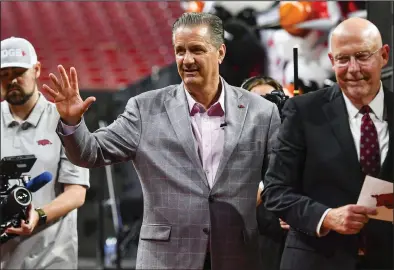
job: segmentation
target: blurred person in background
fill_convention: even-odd
[[[278,108],[280,115],[282,121],[283,116],[281,112],[286,101],[291,96],[288,90],[284,89],[280,83],[270,77],[259,75],[261,76],[255,76],[245,80],[241,86],[241,88],[247,89],[251,92],[257,94],[274,103],[275,103]]]
[[[251,92],[255,93],[259,95],[264,96],[271,93],[275,90],[279,92],[281,92],[287,96],[292,96],[290,92],[285,88],[283,88],[281,84],[276,80],[268,76],[264,76],[260,75],[261,76],[256,76],[249,78],[242,83],[241,88],[243,88]]]
[[[86,189],[89,185],[89,170],[74,165],[67,159],[56,131],[56,127],[60,117],[54,105],[48,101],[39,91],[37,83],[41,70],[41,64],[37,60],[37,56],[34,48],[30,42],[22,38],[12,37],[1,41],[1,68],[0,72],[1,84],[1,96],[4,100],[1,104],[1,158],[10,156],[29,155],[34,155],[37,159],[29,174],[34,177],[45,171],[52,173],[53,179],[43,187],[33,194],[33,201],[29,207],[28,222],[22,221],[21,227],[17,228],[11,227],[6,230],[7,234],[17,236],[0,245],[0,269],[77,269],[78,249],[77,218],[77,209],[84,204]]]
[[[287,237],[281,263],[281,270],[316,270],[393,269],[393,224],[389,222],[370,218],[377,214],[376,207],[367,207],[356,204],[367,175],[391,182],[394,181],[393,168],[393,106],[394,94],[388,89],[383,89],[381,78],[381,70],[389,61],[389,46],[383,44],[380,32],[376,26],[367,20],[359,18],[350,18],[339,24],[334,30],[331,36],[329,57],[338,83],[331,87],[289,99],[284,109],[285,118],[279,132],[265,180],[262,200],[267,209],[273,212],[287,222],[291,227]]]
[[[222,21],[217,16],[206,13],[184,13],[173,25],[173,40],[175,56],[182,83],[144,93],[130,99],[124,112],[109,126],[90,133],[83,120],[83,115],[96,98],[90,97],[85,100],[80,97],[76,70],[72,67],[69,74],[59,65],[60,79],[50,73],[53,89],[46,85],[43,86],[54,99],[61,118],[58,127],[58,133],[65,147],[67,155],[75,165],[92,168],[132,160],[140,178],[144,196],[144,214],[137,256],[136,269],[192,269],[261,270],[258,251],[255,191],[262,173],[263,163],[267,163],[270,146],[280,122],[278,111],[274,104],[263,99],[257,99],[247,91],[227,84],[219,74],[219,66],[223,61],[226,51]]]
[[[274,270],[279,269],[282,254],[287,233],[289,229],[289,225],[267,210],[261,202],[261,193],[264,187],[263,180],[265,171],[263,169],[263,172],[259,186],[257,197],[257,220],[258,222],[260,235],[259,240],[259,246],[263,269],[267,269]],[[246,79],[240,87],[243,88],[258,95],[257,98],[263,98],[274,91],[279,94],[279,97],[285,94],[280,83],[270,77],[259,75],[261,76],[256,76]],[[276,104],[279,111],[282,107],[282,104]],[[278,98],[279,103],[280,98]]]

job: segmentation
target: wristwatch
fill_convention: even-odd
[[[46,224],[47,216],[44,211],[40,208],[35,208],[35,211],[38,213],[39,217],[38,225],[44,225]]]

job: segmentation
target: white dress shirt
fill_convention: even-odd
[[[376,128],[378,136],[380,150],[380,154],[381,158],[380,160],[382,165],[387,155],[389,146],[389,139],[388,124],[384,117],[384,94],[382,84],[382,82],[380,88],[374,99],[370,103],[369,105],[372,111],[369,115],[373,122]],[[358,109],[354,106],[346,95],[342,93],[344,98],[347,111],[348,112],[350,129],[352,134],[357,152],[358,158],[360,161],[360,147],[361,127],[363,114],[360,113]],[[320,229],[324,219],[331,208],[325,211],[319,223],[317,228],[317,232],[318,236],[323,236],[329,232],[327,231],[322,232]]]

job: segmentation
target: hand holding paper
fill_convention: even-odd
[[[360,205],[370,207],[377,207],[377,215],[373,215],[369,216],[370,218],[387,221],[394,222],[393,215],[394,202],[393,183],[379,179],[370,176],[366,176],[359,198],[357,204]]]
[[[350,205],[347,205],[329,210],[326,216],[323,221],[321,233],[325,234],[329,232],[327,231],[333,230],[341,234],[358,234],[360,231],[369,220],[369,216],[377,213],[375,207],[368,207],[357,205],[348,204]]]

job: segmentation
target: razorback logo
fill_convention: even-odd
[[[47,139],[43,139],[38,141],[37,140],[38,145],[42,145],[43,146],[53,144]]]
[[[388,194],[371,195],[371,197],[375,198],[377,202],[376,205],[377,207],[382,206],[384,206],[389,209],[394,209],[394,193],[386,193]]]
[[[12,56],[10,57],[15,56],[20,57],[25,55],[24,51],[21,50],[23,49],[3,49],[5,50],[1,50],[1,56],[2,58],[10,56]]]

